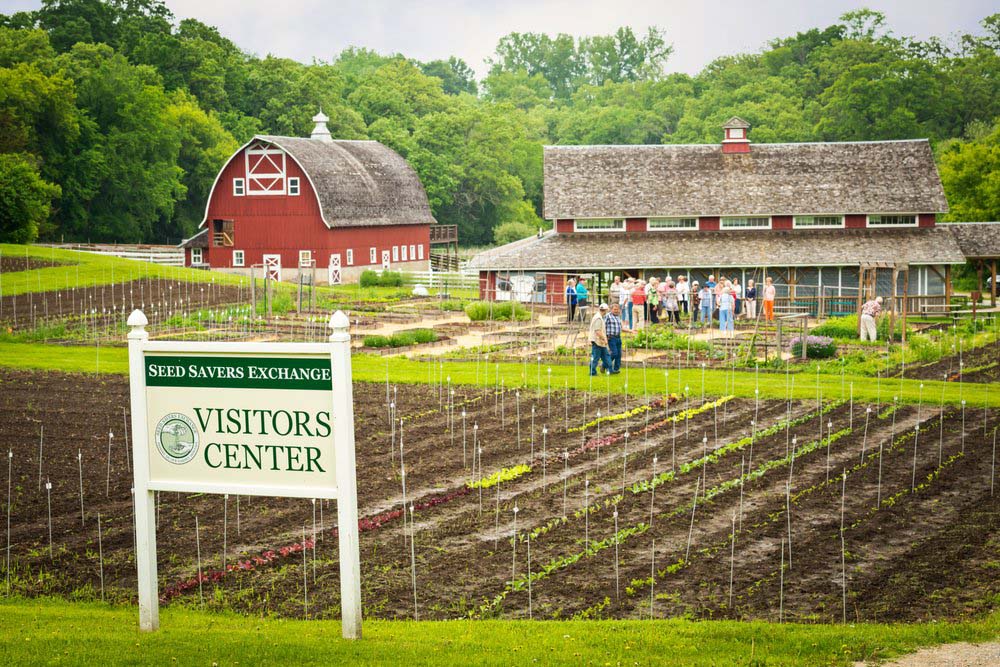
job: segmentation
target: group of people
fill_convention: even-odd
[[[691,326],[711,326],[713,319],[718,319],[720,329],[724,335],[733,336],[735,319],[756,319],[758,315],[758,299],[762,304],[762,315],[765,320],[773,320],[776,291],[771,278],[766,278],[763,288],[758,288],[753,280],[749,280],[745,288],[736,277],[731,280],[722,275],[718,280],[712,274],[703,285],[696,281],[688,282],[686,275],[679,275],[676,281],[669,274],[662,280],[654,276],[648,279],[615,277],[608,289],[608,304],[619,306],[622,320],[629,330],[638,330],[647,324],[657,324],[662,321],[679,326],[685,318]],[[584,277],[567,281],[566,298],[569,322],[578,316],[585,322],[591,296]]]

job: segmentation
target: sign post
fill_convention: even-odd
[[[149,341],[144,314],[136,309],[128,319],[136,516],[135,520],[141,631],[153,631],[159,627],[154,492],[161,491],[293,497],[312,499],[337,499],[343,638],[361,638],[360,570],[349,321],[340,310],[331,317],[329,343],[242,343]]]

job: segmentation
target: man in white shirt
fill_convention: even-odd
[[[604,315],[608,313],[608,305],[602,302],[598,310],[593,317],[589,329],[589,338],[591,345],[590,376],[597,376],[597,367],[599,361],[602,365],[605,372],[611,373],[612,365]]]

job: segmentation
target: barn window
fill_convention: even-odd
[[[824,216],[795,216],[793,226],[796,228],[837,228],[844,227],[844,217],[837,215],[830,216],[826,215]]]
[[[624,219],[578,219],[574,221],[574,231],[581,232],[612,231],[624,231],[625,227],[625,223]]]
[[[201,248],[191,248],[191,261],[192,265],[198,265],[203,263],[203,257],[202,253],[203,249]]]
[[[647,226],[648,230],[674,230],[695,229],[699,228],[697,218],[654,218],[648,219]]]
[[[729,139],[744,139],[744,128],[729,128]]]
[[[417,246],[418,252],[418,257],[419,261],[424,259],[424,246],[421,244]]]
[[[415,261],[417,258],[416,246],[414,245],[410,245],[410,257],[411,261]]]
[[[771,226],[771,221],[769,217],[722,217],[720,223],[720,229],[745,229],[750,228],[769,229]]]
[[[392,249],[392,260],[394,263],[399,261],[399,246],[393,246]]]
[[[868,225],[872,227],[893,226],[917,226],[917,220],[915,215],[868,215]]]
[[[264,141],[256,141],[244,151],[248,195],[282,195],[286,193],[286,157],[284,151]]]
[[[307,267],[311,266],[312,262],[312,250],[299,250],[299,267]]]
[[[407,247],[408,246],[404,245],[401,248],[401,260],[405,262],[406,261],[408,261],[408,252]]]
[[[233,196],[245,196],[245,180],[242,178],[233,178]]]
[[[353,265],[354,263],[353,249],[347,249],[346,252],[346,257],[347,265]]]
[[[377,263],[377,247],[370,247],[369,259],[369,263],[373,265]]]
[[[300,181],[298,177],[290,177],[288,180],[288,194],[291,196],[296,196],[300,194]]]
[[[245,251],[241,250],[233,250],[233,267],[243,267],[245,260]]]

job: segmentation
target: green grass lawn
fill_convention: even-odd
[[[817,396],[817,382],[825,400],[848,398],[853,381],[855,402],[890,402],[895,395],[903,402],[914,403],[921,399],[928,405],[938,404],[944,386],[944,402],[955,406],[965,399],[969,409],[980,408],[985,404],[1000,408],[1000,386],[970,383],[961,384],[926,380],[882,380],[880,392],[876,382],[869,377],[832,375],[795,373],[793,397],[813,401]],[[127,373],[127,352],[124,347],[100,348],[89,346],[65,346],[30,343],[0,342],[0,366],[86,373]],[[391,382],[399,384],[416,384],[434,382],[441,372],[437,364],[396,357],[389,358],[356,353],[352,359],[354,380],[384,382],[387,368]],[[786,398],[786,376],[782,373],[737,371],[733,383],[731,372],[707,369],[704,373],[704,392],[710,395],[731,394],[752,399],[758,386],[761,399]],[[497,367],[506,387],[539,387],[539,373],[535,364],[524,365],[515,363],[490,364],[488,380],[484,364],[478,365],[474,362],[445,362],[442,370],[456,385],[494,384]],[[702,392],[702,370],[696,369],[671,370],[667,379],[662,370],[648,370],[645,379],[648,394],[662,394],[669,379],[669,391],[681,394],[686,385],[691,395],[699,396]],[[623,393],[627,382],[629,395],[642,396],[644,392],[643,369],[634,367],[616,377],[600,376],[593,378],[592,391]],[[582,363],[575,368],[571,366],[552,366],[552,389],[560,389],[566,385],[584,390],[591,387],[587,369]],[[541,389],[548,387],[547,366],[541,368]]]
[[[509,665],[513,664],[622,665],[849,665],[858,660],[886,659],[925,646],[949,642],[993,640],[1000,634],[1000,614],[977,622],[900,625],[805,625],[756,622],[661,620],[653,621],[366,621],[362,641],[341,640],[339,621],[296,621],[211,613],[174,607],[161,611],[161,630],[146,635],[138,631],[137,609],[49,600],[11,600],[0,603],[0,657],[4,665],[73,664],[100,665],[139,664],[256,665],[260,664],[331,665]]]

